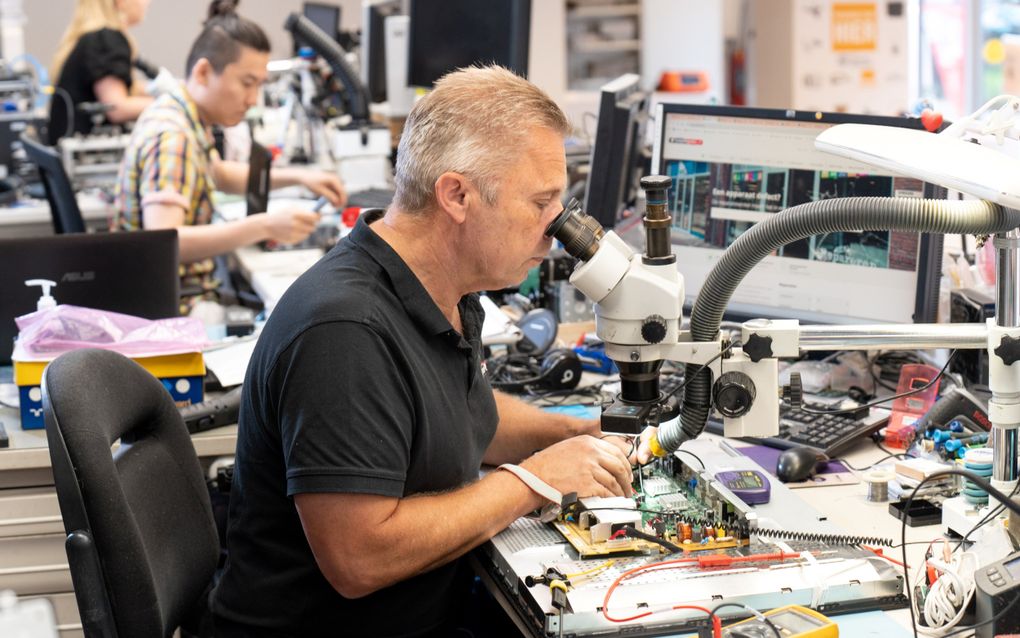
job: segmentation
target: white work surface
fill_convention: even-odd
[[[0,237],[18,237],[35,236],[53,233],[52,219],[48,203],[44,200],[28,200],[9,206],[0,207]],[[81,193],[76,196],[86,227],[105,229],[113,212],[113,206],[94,193]]]
[[[246,278],[265,305],[267,312],[271,312],[284,293],[295,280],[322,257],[323,251],[319,248],[272,251],[265,251],[256,246],[248,246],[236,250],[234,254],[241,274]]]

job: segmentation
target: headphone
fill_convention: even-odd
[[[511,354],[490,358],[487,362],[488,371],[486,376],[494,389],[515,393],[533,392],[538,393],[573,389],[578,386],[582,372],[581,361],[573,350],[564,348],[551,350],[542,357],[541,362],[533,355]]]

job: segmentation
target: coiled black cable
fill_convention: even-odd
[[[766,528],[757,528],[752,530],[752,534],[773,538],[804,541],[856,546],[861,545],[874,545],[888,547],[893,547],[893,539],[877,537],[858,536],[813,532],[805,532]]]

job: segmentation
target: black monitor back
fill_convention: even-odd
[[[365,2],[364,7],[361,46],[362,77],[372,102],[378,103],[387,101],[386,85],[387,81],[385,19],[390,16],[401,15],[403,11],[400,0],[377,0],[373,2]]]
[[[91,234],[86,233],[0,240],[0,365],[10,361],[13,340],[18,331],[13,318],[35,311],[41,291],[37,286],[29,287],[24,284],[25,280],[38,278],[52,280],[57,284],[51,293],[59,303],[101,309],[153,319],[177,316],[179,309],[179,258],[177,230],[158,230]]]
[[[647,94],[639,89],[637,74],[627,74],[603,86],[601,90],[600,104],[595,138],[592,148],[584,206],[585,212],[595,218],[606,228],[612,228],[617,222],[624,208],[636,200],[639,175],[637,168],[640,148],[643,142],[647,100]]]
[[[74,190],[59,153],[52,147],[43,144],[33,136],[24,132],[20,138],[25,151],[30,161],[36,165],[43,184],[50,209],[54,232],[58,234],[85,232],[85,224],[77,202]]]
[[[258,213],[266,212],[268,208],[270,185],[270,171],[272,156],[271,151],[252,139],[249,163],[249,173],[246,194],[247,214],[252,215]]]
[[[331,38],[335,41],[339,41],[340,35],[341,7],[335,4],[312,2],[304,2],[302,14],[311,21]],[[297,35],[293,39],[294,54],[297,55],[301,47],[312,45]]]
[[[527,77],[529,50],[531,0],[411,0],[409,9],[410,23],[408,83],[413,86],[431,87],[436,80],[453,70],[474,65],[500,64],[523,77]]]

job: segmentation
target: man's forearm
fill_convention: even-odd
[[[494,392],[499,416],[499,425],[495,436],[486,453],[484,460],[487,464],[498,465],[504,463],[516,463],[538,450],[570,437],[585,434],[599,434],[598,421],[581,419],[543,410],[511,396],[498,392]]]
[[[249,168],[247,164],[239,162],[224,160],[217,160],[212,163],[213,176],[217,190],[228,193],[238,194],[242,194],[246,191],[248,178]]]
[[[281,167],[275,168],[270,172],[270,182],[273,189],[296,185],[301,183],[301,174],[309,169],[290,167]]]
[[[190,263],[229,252],[239,247],[252,244],[267,238],[265,228],[260,222],[262,216],[250,216],[234,222],[193,226],[182,226],[178,228],[180,261],[184,263]]]
[[[310,535],[320,569],[338,592],[349,598],[358,598],[448,563],[489,539],[515,520],[544,503],[519,478],[507,472],[494,472],[479,481],[451,492],[420,495],[399,499],[391,513],[380,521],[352,521],[352,508],[358,514],[357,500],[345,501],[346,496],[334,494],[298,494],[296,502],[304,520],[307,512],[316,512],[317,522],[312,526],[305,520],[306,534]]]

